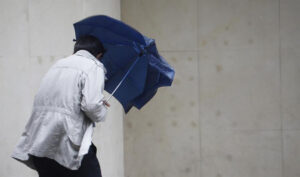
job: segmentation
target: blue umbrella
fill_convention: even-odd
[[[140,110],[156,93],[158,88],[171,85],[174,77],[174,70],[158,52],[154,39],[149,38],[143,35],[136,30],[124,23],[120,21],[104,15],[97,15],[82,20],[74,24],[76,39],[85,35],[91,35],[97,37],[103,44],[107,52],[106,52],[101,60],[107,70],[105,86],[105,90],[115,97],[122,105],[126,113],[134,106]]]

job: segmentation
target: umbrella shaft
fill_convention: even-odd
[[[114,94],[123,82],[133,68],[135,64],[136,64],[140,57],[139,55],[136,60],[134,62],[130,67],[119,83],[109,97],[106,101],[109,101]]]

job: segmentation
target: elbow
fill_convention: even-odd
[[[103,107],[100,111],[96,113],[94,118],[94,122],[104,122],[106,119],[107,109],[104,105]]]

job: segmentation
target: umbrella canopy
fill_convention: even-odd
[[[160,56],[156,47],[155,40],[147,37],[131,27],[120,21],[104,15],[97,15],[82,20],[74,24],[76,39],[85,35],[91,35],[97,37],[103,44],[107,52],[104,55],[101,61],[107,69],[105,86],[105,90],[113,95],[122,105],[126,113],[134,106],[139,109],[143,107],[156,93],[159,87],[171,85],[174,77],[174,70],[165,60],[162,56]]]

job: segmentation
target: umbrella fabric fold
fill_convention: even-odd
[[[77,40],[80,36],[89,35],[97,37],[103,44],[107,52],[106,52],[101,60],[107,70],[106,76],[105,89],[107,92],[112,93],[118,85],[118,87],[113,96],[121,103],[126,113],[133,107],[140,109],[155,95],[159,87],[167,86],[171,86],[175,72],[174,70],[159,53],[156,47],[155,40],[147,37],[128,25],[120,21],[104,15],[97,15],[82,20],[74,24],[76,38]],[[119,81],[123,82],[119,86]]]

